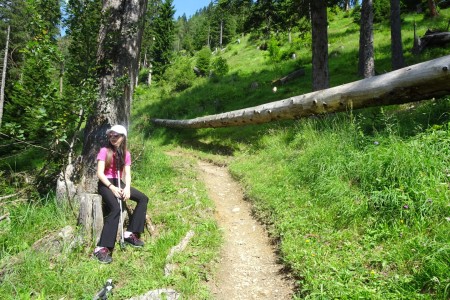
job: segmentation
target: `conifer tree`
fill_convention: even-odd
[[[165,0],[157,12],[157,16],[154,21],[151,28],[153,42],[150,53],[153,67],[153,74],[160,76],[164,74],[164,72],[170,63],[173,50],[173,43],[175,39],[175,24],[173,19],[175,12],[173,4],[173,0]]]

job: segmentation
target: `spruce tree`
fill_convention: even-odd
[[[173,4],[173,0],[165,0],[161,7],[158,9],[157,16],[154,20],[152,27],[152,37],[153,41],[150,53],[153,67],[153,73],[157,78],[163,75],[170,63],[173,51],[173,43],[175,39],[175,29],[174,16],[175,12]]]

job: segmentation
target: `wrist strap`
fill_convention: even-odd
[[[109,189],[112,184],[111,182],[108,186]]]

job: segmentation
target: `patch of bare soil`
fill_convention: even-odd
[[[246,299],[291,299],[293,294],[294,282],[283,270],[283,266],[277,263],[276,250],[271,244],[267,233],[261,224],[252,217],[250,204],[243,199],[243,193],[237,182],[233,180],[227,169],[202,161],[198,161],[199,173],[207,188],[210,198],[214,200],[216,207],[215,215],[218,223],[224,234],[224,242],[216,276],[209,284],[216,299]]]

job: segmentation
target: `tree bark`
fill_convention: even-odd
[[[10,31],[10,27],[8,24],[7,31],[7,35],[5,49],[5,53],[3,63],[2,76],[0,94],[0,126],[1,128],[3,114],[4,100],[5,88],[7,68],[8,53],[9,43]]]
[[[85,240],[94,240],[96,245],[98,241],[103,227],[103,221],[102,200],[100,194],[92,194],[86,193],[81,195],[80,200],[80,207],[78,219],[78,225],[82,228],[84,232]]]
[[[439,15],[437,11],[435,1],[433,0],[428,0],[428,4],[430,12],[430,16],[433,18]]]
[[[128,128],[132,97],[138,72],[138,62],[143,30],[144,15],[146,10],[147,0],[105,0],[102,9],[102,22],[99,32],[99,47],[97,53],[97,58],[99,73],[99,95],[94,107],[94,111],[88,119],[85,129],[82,156],[82,164],[83,168],[81,185],[84,191],[92,193],[96,190],[96,156],[101,146],[107,142],[105,132],[112,124],[121,124]]]
[[[423,37],[418,37],[416,34],[415,26],[414,28],[414,45],[412,51],[413,54],[416,55],[420,54],[425,48],[430,47],[439,46],[443,47],[447,44],[450,43],[450,32],[433,32],[429,30],[427,31]]]
[[[404,68],[395,71],[335,87],[298,96],[254,107],[187,120],[151,119],[155,125],[176,128],[205,128],[226,127],[265,123],[278,120],[299,118],[314,115],[338,112],[374,106],[382,106],[412,102],[450,94],[450,55]]]
[[[311,3],[312,35],[312,67],[313,89],[314,91],[328,88],[329,86],[328,54],[328,39],[327,28],[328,24],[327,19],[327,1],[321,1],[313,0]]]
[[[372,0],[362,0],[361,18],[360,31],[359,54],[358,73],[361,77],[367,78],[371,77],[375,75],[374,55],[373,34],[373,4]]]
[[[391,49],[392,69],[395,70],[403,67],[404,65],[403,49],[402,44],[401,26],[400,9],[400,0],[390,0],[391,10]]]

